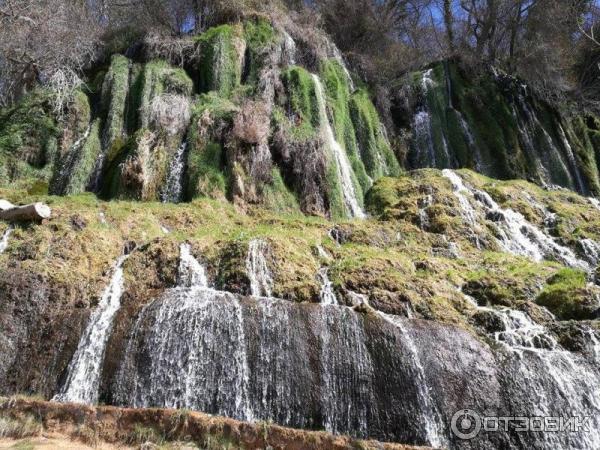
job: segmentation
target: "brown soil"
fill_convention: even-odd
[[[32,417],[41,422],[43,426],[42,436],[37,436],[22,440],[0,440],[0,448],[35,449],[78,449],[99,448],[103,449],[138,448],[148,440],[165,444],[179,442],[193,443],[203,448],[241,448],[250,450],[270,448],[291,450],[366,449],[399,450],[414,450],[418,447],[372,441],[362,441],[343,436],[337,436],[324,432],[293,429],[262,422],[250,423],[195,412],[161,409],[130,409],[105,406],[97,407],[69,404],[61,404],[31,399],[13,398],[0,403],[0,417],[9,418],[17,421]],[[184,448],[176,445],[170,448]]]

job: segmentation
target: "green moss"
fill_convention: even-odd
[[[586,277],[584,272],[573,269],[563,269],[548,279],[548,283],[536,299],[537,303],[547,308],[559,318],[565,320],[591,319],[590,304],[590,294],[586,289]]]
[[[201,54],[198,70],[199,80],[199,87],[202,92],[217,91],[221,97],[229,98],[236,87],[240,85],[242,72],[242,62],[246,45],[243,39],[243,32],[240,25],[223,25],[211,28],[196,38]]]
[[[125,57],[121,55],[112,55],[110,67],[104,79],[102,91],[102,103],[105,114],[103,137],[103,144],[108,147],[116,140],[122,137],[125,130],[126,108],[129,89],[129,73],[130,61]]]
[[[356,135],[362,161],[369,176],[375,180],[383,176],[398,176],[401,171],[400,166],[385,135],[384,130],[377,112],[366,91],[361,89],[354,93],[351,98],[349,104],[352,121],[356,131]]]
[[[397,181],[392,178],[381,178],[376,181],[372,187],[367,193],[365,199],[366,210],[373,215],[382,215],[391,208],[395,207],[398,203],[400,199],[398,194],[397,185]]]
[[[79,146],[72,146],[64,157],[57,161],[54,176],[50,186],[50,192],[59,195],[67,195],[78,194],[84,192],[89,183],[97,159],[102,150],[100,138],[100,121],[98,118],[90,127],[88,136]]]
[[[225,170],[225,158],[223,146],[220,141],[220,136],[215,135],[213,127],[219,128],[224,124],[230,125],[237,108],[229,101],[219,96],[214,92],[200,96],[193,108],[192,117],[192,125],[188,132],[187,140],[189,148],[187,163],[186,198],[190,200],[197,197],[205,196],[213,198],[224,198],[227,194],[227,178]]]
[[[274,43],[276,42],[277,35],[270,22],[263,18],[258,18],[255,20],[249,20],[244,23],[244,38],[247,44],[247,48],[244,73],[244,83],[250,85],[254,88],[258,85],[260,71],[269,55]]]
[[[223,150],[220,144],[213,142],[209,142],[201,147],[194,147],[190,150],[188,160],[188,191],[187,196],[189,200],[200,196],[204,196],[214,198],[224,198],[227,192],[227,184],[224,171],[223,156]]]
[[[278,167],[273,167],[271,174],[271,183],[265,185],[263,195],[265,207],[278,212],[299,212],[300,209],[298,201],[293,193],[288,188],[285,184]]]
[[[346,152],[350,161],[353,171],[353,181],[359,202],[362,206],[363,196],[363,191],[366,191],[371,185],[371,181],[366,172],[365,167],[361,159],[355,132],[350,113],[350,90],[346,74],[339,62],[332,60],[326,60],[321,65],[321,71],[327,103],[332,114],[334,132],[337,140],[342,146]]]
[[[282,78],[287,94],[287,106],[288,114],[283,113],[276,116],[276,120],[286,124],[285,128],[288,133],[290,138],[298,142],[303,142],[316,137],[320,126],[319,112],[314,81],[310,73],[301,67],[294,66],[289,68],[282,73]]]
[[[183,69],[171,67],[167,62],[160,60],[154,60],[144,65],[139,86],[140,93],[139,106],[140,115],[138,128],[148,128],[150,124],[150,108],[152,100],[163,94],[176,94],[188,97],[192,95],[193,91],[193,82]]]
[[[140,201],[155,201],[159,199],[162,188],[165,186],[169,163],[171,159],[171,146],[168,140],[164,140],[149,130],[141,128],[134,136],[124,142],[116,142],[111,148],[107,156],[101,194],[103,198],[109,198],[132,199]]]
[[[57,139],[59,135],[59,128],[52,112],[51,95],[47,90],[37,89],[23,97],[19,103],[8,109],[0,110],[0,185],[14,182],[18,180],[39,179],[48,181],[51,175],[52,164],[57,148]]]
[[[594,136],[599,134],[596,130],[588,128],[586,121],[583,117],[579,116],[572,119],[565,127],[565,131],[570,142],[571,142],[583,174],[587,183],[590,193],[596,196],[600,196],[600,179],[598,162],[600,157],[600,139],[594,139]]]

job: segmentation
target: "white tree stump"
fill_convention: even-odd
[[[13,222],[26,221],[39,221],[50,218],[51,214],[51,208],[47,205],[39,202],[23,206],[13,206],[12,208],[4,210],[0,207],[0,219]]]

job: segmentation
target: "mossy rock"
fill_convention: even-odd
[[[126,129],[126,111],[129,89],[130,60],[124,56],[119,54],[111,56],[111,63],[108,72],[104,78],[101,95],[103,112],[105,117],[103,126],[102,143],[104,148],[108,148],[117,140],[124,136]]]
[[[49,181],[55,156],[58,150],[58,140],[60,133],[60,128],[53,113],[52,102],[52,95],[49,91],[42,89],[36,89],[22,98],[20,102],[10,108],[0,110],[0,184],[6,184],[21,180],[40,180]]]
[[[536,302],[540,305],[545,307],[562,320],[586,320],[593,319],[598,312],[599,293],[597,288],[586,286],[586,277],[585,273],[579,270],[571,269],[563,269],[549,278],[547,284],[542,291],[536,298]]]
[[[242,27],[238,25],[221,25],[209,29],[196,38],[200,53],[198,72],[199,87],[201,92],[217,91],[223,98],[229,98],[234,90],[240,85],[241,81],[244,57],[246,50],[246,44]]]
[[[202,196],[223,199],[228,196],[228,176],[223,140],[223,134],[232,127],[233,118],[238,109],[233,103],[212,92],[200,96],[193,108],[191,125],[188,131],[187,139],[188,145],[186,191],[185,197],[189,200]]]
[[[355,128],[357,141],[360,151],[361,159],[369,176],[375,180],[384,176],[398,176],[402,170],[393,152],[385,134],[383,125],[380,120],[378,113],[370,98],[365,90],[361,89],[354,93],[351,98],[349,103],[351,118]]]
[[[287,105],[285,105],[285,110],[287,114],[282,110],[276,110],[275,120],[283,125],[285,131],[289,138],[295,141],[304,141],[316,138],[320,127],[319,109],[316,96],[316,90],[313,78],[309,72],[303,68],[296,66],[289,68],[282,73],[282,79],[285,89],[287,97]]]

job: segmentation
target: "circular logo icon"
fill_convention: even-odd
[[[461,439],[466,440],[474,438],[480,432],[482,424],[480,415],[475,411],[467,409],[456,411],[451,420],[451,429],[454,435]]]

